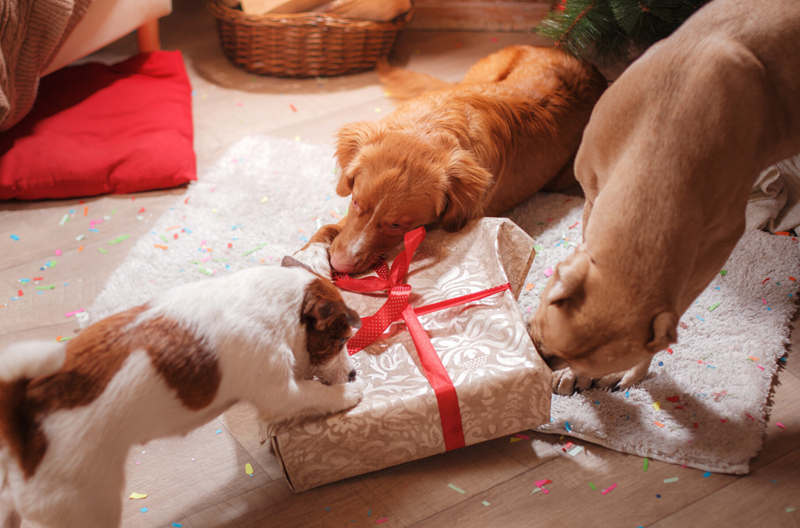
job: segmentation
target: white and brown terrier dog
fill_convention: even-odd
[[[19,527],[22,517],[46,527],[107,528],[120,525],[125,462],[130,447],[156,438],[184,434],[214,418],[238,401],[253,403],[263,421],[336,413],[357,405],[361,393],[356,374],[345,347],[353,326],[360,326],[359,316],[346,306],[334,284],[301,268],[251,268],[223,278],[176,287],[150,302],[95,323],[67,343],[33,341],[14,344],[0,355],[0,527]]]

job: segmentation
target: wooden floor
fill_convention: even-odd
[[[714,474],[705,479],[700,471],[652,461],[644,473],[642,459],[578,441],[586,450],[574,458],[559,450],[568,439],[528,432],[531,440],[512,443],[508,437],[294,495],[290,491],[273,456],[259,442],[252,410],[240,405],[186,437],[155,441],[130,453],[125,498],[133,492],[149,494],[144,500],[125,500],[123,527],[211,527],[374,526],[517,526],[800,527],[800,332],[794,331],[788,359],[776,378],[770,420],[762,453],[752,461],[751,474],[741,477]],[[78,323],[64,313],[88,307],[137,239],[185,190],[75,200],[0,204],[0,347],[22,339],[74,336]],[[183,50],[194,91],[195,142],[200,177],[228,146],[249,134],[266,134],[319,144],[332,144],[335,129],[348,121],[379,118],[394,107],[372,73],[322,80],[280,80],[253,76],[231,67],[219,50],[213,19],[207,14],[201,0],[175,0],[175,12],[161,22],[163,48]],[[422,32],[402,34],[397,57],[411,68],[458,81],[473,61],[510,43],[539,43],[534,35],[523,33],[450,33]],[[102,59],[124,58],[135,52],[135,39],[129,36],[97,54]],[[39,277],[54,290],[38,290],[18,279]],[[531,493],[539,479],[552,479],[549,495]],[[98,234],[87,233],[89,220],[107,218]],[[132,237],[112,247],[107,242],[125,233]],[[615,483],[619,486],[606,496],[591,488],[603,489]],[[72,210],[72,219],[62,226],[58,221]],[[244,474],[247,462],[255,469],[252,477]],[[680,481],[664,485],[663,479],[679,477]],[[462,495],[447,485],[452,483],[466,492]],[[80,243],[74,238],[80,234],[91,235]],[[787,429],[774,426],[780,420]],[[21,238],[10,242],[11,233]]]

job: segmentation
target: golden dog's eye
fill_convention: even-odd
[[[390,228],[395,229],[399,229],[403,226],[402,225],[397,223],[394,223],[390,225]]]

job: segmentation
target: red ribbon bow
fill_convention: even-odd
[[[465,445],[460,409],[455,388],[427,334],[419,322],[417,316],[456,306],[487,297],[509,289],[511,284],[507,284],[415,309],[408,304],[411,286],[403,283],[415,251],[426,235],[424,226],[407,233],[404,238],[405,248],[395,259],[389,271],[383,261],[374,266],[377,275],[355,280],[346,275],[335,275],[334,282],[342,289],[361,293],[388,290],[388,300],[374,315],[361,318],[362,326],[348,342],[348,351],[351,356],[376,341],[395,320],[403,319],[415,345],[425,375],[435,392],[439,408],[446,450],[450,451]]]

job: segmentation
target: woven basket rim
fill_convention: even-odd
[[[414,11],[413,5],[409,10],[389,21],[382,22],[333,16],[322,13],[273,14],[253,15],[246,14],[240,10],[234,9],[222,4],[220,0],[208,0],[207,7],[215,18],[237,24],[259,26],[270,25],[289,26],[327,26],[357,28],[361,28],[373,30],[393,30],[409,21]]]

